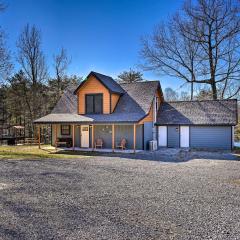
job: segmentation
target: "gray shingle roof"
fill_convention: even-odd
[[[164,102],[160,107],[157,118],[157,124],[162,125],[172,125],[176,124],[194,125],[192,124],[199,125],[237,125],[237,100],[206,100],[204,101],[188,101],[168,102]]]
[[[146,114],[149,112],[151,104],[155,95],[155,93],[158,87],[160,87],[160,85],[159,81],[143,81],[145,82],[127,83],[123,84],[125,83],[120,84],[123,89],[127,92],[131,99],[133,99],[138,105],[145,113]]]
[[[75,88],[76,90],[76,85],[72,85],[68,87],[67,87],[64,92],[63,94],[52,111],[51,113],[68,113],[77,114],[77,97],[78,96],[74,95]]]
[[[121,88],[123,92],[115,109],[112,114],[101,114],[77,115],[77,97],[74,93],[77,86],[71,86],[66,89],[63,95],[56,105],[51,114],[44,117],[36,120],[35,123],[70,122],[74,123],[77,122],[94,122],[103,123],[110,122],[108,123],[119,122],[136,122],[140,120],[148,114],[154,97],[155,92],[160,85],[159,81],[148,81],[144,82],[140,82],[127,84],[121,84],[120,88]]]
[[[120,94],[124,93],[124,91],[121,87],[112,77],[108,76],[95,72],[92,71],[89,75],[91,74],[95,76],[98,79],[112,92],[116,93],[120,93]]]
[[[77,114],[65,113],[52,113],[45,116],[34,121],[36,123],[73,123],[86,122],[90,122],[94,121],[92,119],[82,115]]]
[[[140,120],[149,112],[154,95],[159,85],[158,81],[147,82],[143,82],[124,84],[120,84],[124,90],[124,94],[120,98],[118,103],[113,113],[111,114],[100,114],[78,115],[77,112],[77,97],[74,93],[76,86],[71,86],[67,88],[62,96],[56,105],[51,114],[36,120],[35,123],[60,123],[69,122],[73,123],[82,122],[91,122],[106,123],[123,122],[125,123],[136,122]]]
[[[87,78],[92,75],[96,77],[110,92],[114,93],[123,94],[124,92],[124,91],[121,87],[112,77],[95,72],[91,71],[87,77]],[[76,94],[77,90],[81,87],[86,80],[85,80],[77,87],[74,93]]]

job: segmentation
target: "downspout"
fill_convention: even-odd
[[[153,123],[152,130],[153,140],[157,141],[155,140],[157,140],[156,131],[156,125],[155,127],[156,119],[156,96],[154,96],[153,105]]]

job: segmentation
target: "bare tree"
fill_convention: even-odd
[[[174,15],[169,22],[159,25],[156,30],[150,38],[145,38],[143,41],[142,55],[146,61],[144,65],[145,69],[152,70],[175,77],[178,77],[189,83],[205,84],[210,85],[213,99],[229,97],[232,97],[239,93],[240,61],[239,51],[240,41],[240,26],[239,7],[234,1],[214,0],[198,0],[195,5],[190,1],[186,1],[181,12]],[[227,89],[235,84],[234,82],[239,83],[230,96],[226,96]]]
[[[45,106],[44,101],[45,88],[44,84],[47,79],[47,68],[45,64],[45,60],[44,55],[41,49],[41,38],[40,31],[34,26],[30,27],[29,25],[26,25],[19,37],[17,42],[18,54],[17,59],[25,75],[26,80],[29,82],[29,94],[25,96],[26,102],[30,103],[28,107],[29,108],[30,118],[31,122],[38,117],[42,115],[45,110],[44,107]],[[32,124],[32,133],[34,132],[34,128]]]
[[[130,70],[128,71],[124,71],[118,75],[119,82],[131,83],[136,82],[143,81],[142,73],[138,71],[135,71],[130,68]]]
[[[179,99],[182,101],[189,101],[190,100],[190,96],[189,96],[188,92],[184,91],[181,91]]]
[[[4,31],[0,30],[0,83],[6,82],[5,81],[9,76],[11,72],[12,68],[12,66],[10,58],[10,53],[7,48],[5,42],[5,36]]]
[[[164,92],[164,97],[166,101],[177,101],[179,97],[179,94],[171,88],[169,87],[165,89]]]
[[[18,51],[18,55],[17,59],[22,68],[26,75],[32,83],[33,87],[37,86],[37,84],[42,82],[46,80],[47,78],[47,69],[45,63],[45,59],[43,53],[41,49],[41,35],[39,30],[34,26],[30,27],[29,25],[26,25],[21,34],[17,42]]]
[[[3,31],[0,26],[0,83],[3,83],[8,78],[10,74],[12,69],[12,65],[10,59],[10,53],[6,46],[6,39],[4,31]],[[5,10],[6,7],[5,4],[4,4],[0,2],[0,12],[4,10]]]
[[[63,91],[65,86],[64,84],[64,80],[66,77],[66,71],[71,61],[67,55],[66,49],[62,48],[59,54],[53,56],[54,63],[53,64],[55,71],[55,75],[57,86],[56,92],[57,100],[61,95],[62,91]]]

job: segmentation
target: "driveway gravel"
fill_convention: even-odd
[[[72,159],[60,160],[0,160],[0,239],[87,239],[164,239],[240,239],[240,162],[229,153],[211,153],[178,152],[174,155],[169,152],[160,151],[156,153],[149,153],[121,155],[114,154],[96,155],[76,160]]]

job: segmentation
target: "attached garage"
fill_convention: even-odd
[[[231,150],[233,145],[233,128],[237,123],[237,100],[207,100],[203,101],[194,101],[164,102],[160,107],[158,114],[156,126],[158,124],[158,147],[168,147],[173,148],[186,147],[206,149],[214,149]]]
[[[190,146],[194,148],[207,148],[224,149],[228,149],[230,150],[232,146],[232,128],[229,126],[210,126],[212,127],[206,126],[194,126],[190,127]]]
[[[163,147],[176,148],[183,147],[200,148],[204,149],[208,148],[215,149],[231,150],[232,146],[232,127],[228,126],[182,126],[175,125],[171,126],[163,126],[159,127],[158,135],[159,137],[159,147]]]

